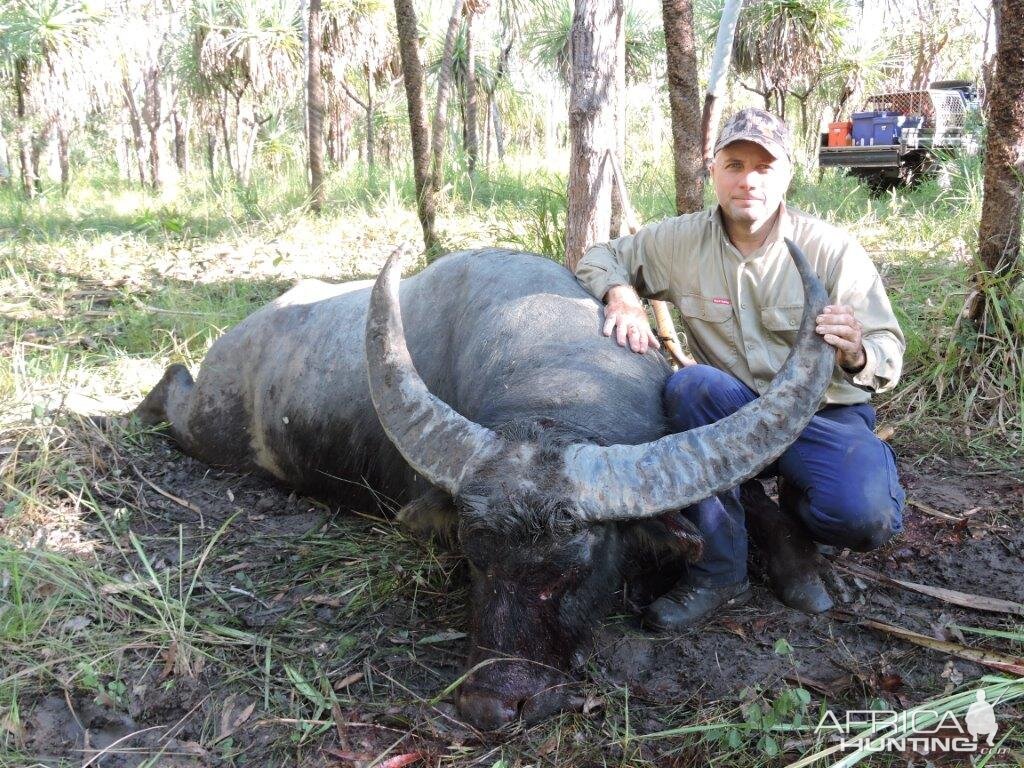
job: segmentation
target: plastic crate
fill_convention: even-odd
[[[853,124],[851,135],[853,144],[860,146],[878,143],[875,139],[874,121],[879,118],[892,117],[897,116],[901,113],[885,110],[857,112],[851,115],[851,120]]]
[[[851,133],[852,143],[859,146],[872,144],[874,135],[873,120],[881,114],[876,111],[852,113],[851,117],[852,126]]]
[[[844,121],[840,122],[830,123],[829,127],[828,144],[829,147],[839,147],[848,146],[853,143],[852,136],[852,131],[853,125],[852,121]]]
[[[900,129],[906,118],[899,116],[881,116],[873,119],[873,143],[876,145],[891,145],[899,143]]]

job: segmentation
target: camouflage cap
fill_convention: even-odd
[[[714,148],[715,155],[724,147],[737,141],[751,141],[761,146],[776,158],[791,159],[791,134],[788,126],[782,119],[764,110],[756,108],[746,108],[733,115],[722,128]]]

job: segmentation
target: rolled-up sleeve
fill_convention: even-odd
[[[608,290],[618,285],[630,285],[644,298],[662,298],[667,296],[671,271],[671,260],[673,249],[671,239],[676,220],[669,219],[645,226],[634,235],[624,236],[603,244],[592,246],[576,266],[575,275],[584,288],[598,299],[603,300]]]
[[[855,374],[847,374],[847,378],[857,386],[881,393],[893,388],[898,382],[901,375],[906,344],[904,335],[895,316],[880,276],[867,254],[857,243],[850,242],[835,268],[833,297],[837,303],[852,306],[855,316],[862,325],[862,340],[866,357],[865,366]]]

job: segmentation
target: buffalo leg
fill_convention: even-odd
[[[794,516],[786,513],[767,495],[760,481],[752,480],[742,484],[741,501],[744,508],[747,531],[765,566],[772,588],[783,603],[790,607],[810,613],[820,613],[833,606],[819,575],[817,551],[813,541],[801,521]]]

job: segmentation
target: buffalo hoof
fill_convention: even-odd
[[[788,607],[810,614],[817,614],[830,610],[833,606],[833,602],[826,589],[819,574],[815,571],[798,576],[791,576],[786,583],[777,583],[782,580],[773,581],[773,585],[780,600]]]

